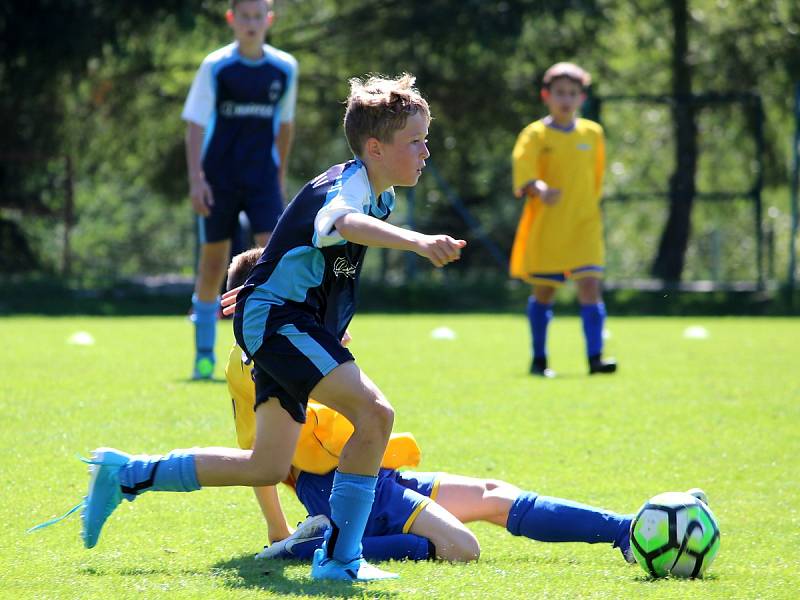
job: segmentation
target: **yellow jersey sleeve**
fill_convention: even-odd
[[[238,445],[243,449],[252,449],[255,435],[255,390],[252,375],[253,364],[249,360],[238,345],[234,344],[229,354],[228,361],[225,368],[225,373],[228,390],[231,398]]]
[[[513,192],[517,195],[526,184],[541,177],[539,165],[539,155],[541,148],[539,129],[537,122],[531,124],[521,131],[517,139],[512,152],[512,168]]]

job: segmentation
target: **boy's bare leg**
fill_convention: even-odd
[[[591,304],[595,304],[602,301],[601,283],[602,279],[595,277],[585,277],[576,280],[576,289],[579,302],[582,305]]]
[[[271,398],[266,402],[259,405],[256,411],[256,434],[252,451],[229,448],[204,448],[196,450],[195,461],[198,482],[202,486],[227,486],[238,485],[256,487],[276,484],[283,480],[288,474],[301,427],[280,404],[276,398]]]
[[[339,468],[334,475],[330,498],[331,528],[327,530],[323,547],[316,550],[312,564],[312,577],[319,579],[340,579],[348,576],[354,579],[375,579],[397,576],[374,569],[364,562],[361,555],[361,541],[374,499],[378,470],[393,424],[393,410],[378,388],[351,360],[339,365],[326,375],[310,392],[311,397],[344,415],[354,425],[354,432],[340,454]]]
[[[198,299],[203,302],[214,302],[219,294],[230,259],[230,251],[231,243],[229,239],[217,242],[205,243],[201,247],[195,291]]]
[[[442,506],[463,523],[478,521],[484,521],[505,527],[512,504],[520,494],[520,489],[508,483],[498,480],[481,479],[457,475],[445,474],[441,477],[436,502]]]
[[[410,526],[410,533],[429,539],[433,544],[436,550],[436,558],[452,561],[466,562],[479,559],[480,553],[480,547],[476,537],[462,522],[437,502],[429,502]]]
[[[394,414],[392,407],[374,383],[357,366],[354,362],[348,362],[338,366],[322,379],[311,391],[309,396],[344,415],[354,425],[354,432],[342,450],[339,462],[339,472],[373,476],[376,475],[392,429]]]

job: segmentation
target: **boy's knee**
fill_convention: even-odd
[[[445,539],[435,543],[437,558],[455,562],[469,562],[478,560],[480,556],[480,546],[476,537],[468,530],[455,532]]]
[[[392,430],[394,419],[394,409],[385,398],[379,396],[369,403],[361,413],[357,423],[354,423],[355,428],[375,433],[377,435],[388,438]]]

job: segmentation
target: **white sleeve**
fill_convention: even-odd
[[[364,214],[361,199],[351,194],[345,194],[341,192],[330,200],[318,211],[314,223],[314,245],[319,248],[334,245],[343,241],[341,234],[334,227],[335,222],[341,217],[347,214],[354,213]]]
[[[297,84],[299,69],[297,61],[292,57],[288,57],[292,60],[289,62],[290,70],[288,74],[286,91],[279,102],[279,107],[280,123],[292,122],[294,119],[297,94]]]
[[[205,128],[211,118],[215,102],[215,96],[212,78],[212,67],[213,63],[206,59],[200,66],[194,79],[184,106],[182,114],[182,120],[193,122]]]

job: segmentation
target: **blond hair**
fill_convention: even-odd
[[[375,138],[382,142],[391,143],[395,132],[405,127],[408,117],[420,113],[430,122],[430,110],[427,102],[414,86],[415,77],[407,72],[393,79],[378,75],[371,75],[367,79],[353,78],[349,80],[350,90],[344,120],[345,135],[351,151],[357,156],[361,155],[364,145],[369,138]]]
[[[251,270],[255,266],[263,252],[263,248],[256,247],[234,256],[228,269],[226,286],[228,291],[244,284]]]
[[[591,84],[591,75],[585,70],[576,64],[569,62],[559,62],[548,68],[543,77],[543,88],[548,89],[555,80],[563,78],[573,81],[586,88]]]

